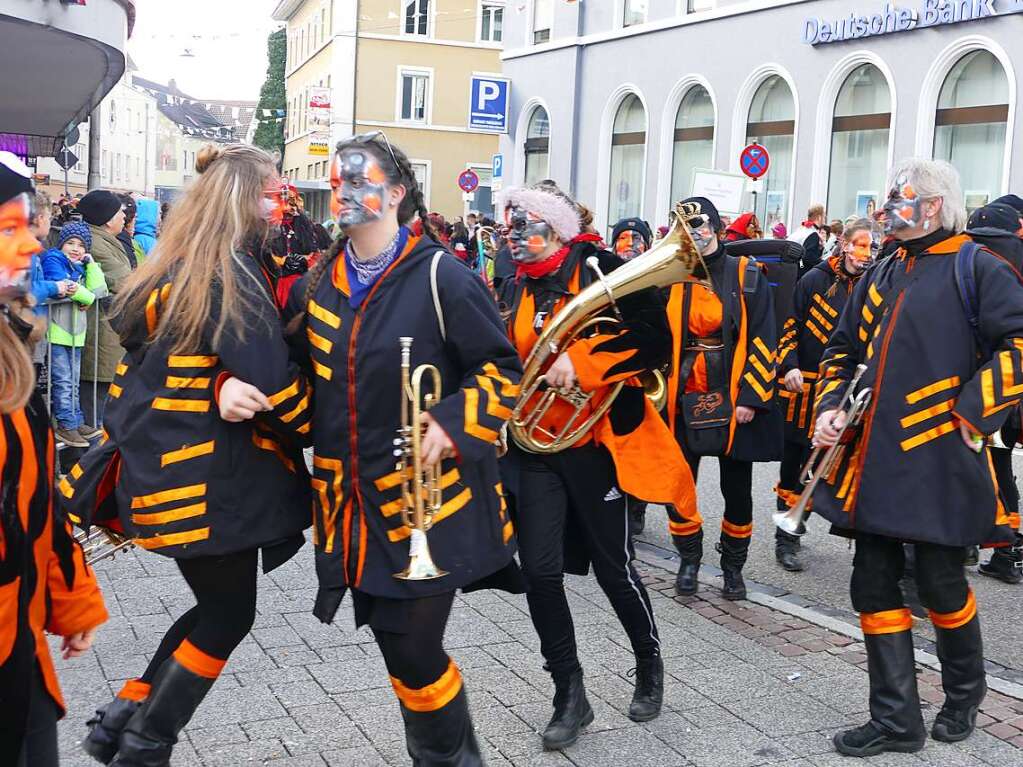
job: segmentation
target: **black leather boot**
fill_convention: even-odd
[[[775,554],[777,562],[788,572],[801,572],[805,567],[797,556],[801,545],[799,536],[792,535],[776,527],[775,540]]]
[[[863,726],[838,733],[834,737],[835,748],[842,754],[859,757],[873,756],[886,751],[917,752],[923,747],[926,737],[918,695],[911,630],[887,634],[866,634],[864,640],[868,657],[871,720]]]
[[[1018,534],[1012,547],[1000,548],[994,550],[989,561],[979,566],[978,571],[983,575],[995,578],[1011,585],[1015,585],[1023,582],[1023,537]]]
[[[676,593],[680,596],[691,596],[696,594],[699,587],[698,576],[703,550],[703,529],[694,534],[685,536],[673,536],[673,541],[681,559],[675,583]]]
[[[663,660],[659,654],[648,657],[636,659],[635,678],[635,688],[628,715],[631,720],[637,722],[645,722],[655,719],[660,713],[663,703],[664,681],[664,669]]]
[[[161,666],[153,685],[149,697],[127,723],[121,737],[117,754],[112,763],[113,767],[169,767],[173,747],[177,742],[180,731],[188,722],[216,680],[198,675],[181,665],[174,657],[169,657]]]
[[[721,556],[720,565],[722,570],[723,584],[721,591],[722,597],[731,601],[746,600],[747,592],[742,573],[742,569],[746,562],[751,538],[735,538],[722,533],[720,541],[716,547]]]
[[[414,767],[482,767],[483,763],[470,715],[465,691],[463,686],[454,698],[440,709],[426,712],[412,711],[402,704],[401,709],[404,720],[407,746]]]
[[[115,697],[112,702],[95,711],[95,716],[86,721],[90,731],[81,744],[83,750],[99,762],[109,764],[116,755],[121,734],[129,720],[142,705],[143,700],[133,700],[121,697]]]
[[[554,713],[542,735],[543,745],[546,750],[561,750],[574,744],[578,739],[580,730],[594,720],[594,713],[587,699],[583,682],[583,673],[580,669],[564,678],[554,677],[556,689],[554,700]]]
[[[956,742],[966,739],[974,730],[978,711],[987,691],[980,621],[975,615],[967,624],[955,629],[943,629],[935,625],[937,653],[941,662],[942,682],[946,697],[945,701],[935,720],[931,734],[936,741]]]

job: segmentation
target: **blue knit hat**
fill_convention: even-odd
[[[68,240],[72,238],[78,238],[84,243],[86,251],[90,251],[92,247],[92,235],[88,225],[82,221],[71,221],[63,226],[60,231],[57,247],[61,249]]]

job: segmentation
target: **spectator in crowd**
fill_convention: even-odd
[[[61,284],[63,294],[70,298],[71,302],[62,302],[51,307],[48,334],[51,362],[51,408],[57,423],[56,436],[67,446],[84,448],[89,446],[89,441],[99,435],[100,431],[92,426],[86,426],[81,410],[79,392],[83,348],[86,338],[86,319],[83,312],[99,298],[106,295],[106,287],[101,269],[91,258],[92,235],[88,225],[83,222],[70,222],[60,229],[57,247],[49,250],[42,257],[45,278]]]
[[[757,217],[752,211],[741,215],[732,223],[726,228],[724,242],[734,242],[753,239],[762,239],[763,232]]]
[[[134,230],[137,213],[137,203],[130,194],[119,194],[118,197],[122,203],[125,215],[124,227],[117,237],[130,261],[132,270],[134,270],[144,261],[145,253],[134,241]]]
[[[444,217],[440,213],[434,212],[427,215],[429,221],[437,235],[440,242],[447,247],[450,241],[450,237],[448,233],[448,226]]]
[[[822,261],[826,236],[822,235],[821,230],[825,225],[825,207],[821,204],[814,204],[808,209],[807,217],[789,239],[804,247],[804,253],[799,272],[800,277]]]
[[[994,200],[992,204],[1000,204],[1005,205],[1013,209],[1020,220],[1020,225],[1016,232],[1018,236],[1023,237],[1023,198],[1014,194],[1008,194]]]
[[[105,301],[97,301],[89,308],[86,344],[83,352],[81,380],[90,385],[81,387],[81,404],[87,431],[89,426],[97,427],[101,425],[109,385],[124,352],[117,334],[110,325]],[[93,190],[81,199],[77,207],[92,236],[91,255],[103,272],[109,292],[116,296],[122,283],[132,273],[132,265],[126,250],[116,236],[123,231],[125,216],[122,202],[116,194],[107,190]]]
[[[821,233],[826,239],[823,249],[822,258],[827,259],[834,255],[839,244],[844,231],[845,226],[843,222],[839,220],[834,220],[828,226],[826,230],[822,228]]]
[[[771,228],[772,236],[775,239],[784,240],[788,238],[787,228],[783,221],[779,221]]]
[[[456,221],[452,227],[452,234],[450,239],[449,246],[453,253],[461,259],[466,262],[470,261],[470,236],[467,227],[460,221]]]
[[[32,257],[32,263],[30,268],[31,292],[35,301],[34,313],[38,316],[45,315],[47,301],[63,296],[63,287],[55,281],[46,279],[43,272],[42,257],[37,254]],[[45,192],[35,192],[30,220],[29,230],[45,250],[48,246],[52,218],[50,198]],[[45,343],[36,347],[33,361],[37,364],[42,362],[39,351],[45,349]]]
[[[153,199],[143,198],[137,201],[137,211],[134,229],[134,241],[141,249],[145,257],[149,254],[156,243],[159,209],[158,203]]]

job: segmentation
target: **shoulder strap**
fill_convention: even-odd
[[[753,295],[757,289],[760,272],[760,268],[757,259],[748,256],[745,267],[745,276],[743,282],[743,293],[746,295]]]
[[[432,295],[440,333],[443,341],[446,342],[446,328],[443,308],[440,299],[438,285],[438,272],[439,264],[444,254],[444,250],[438,250],[432,258],[430,277]]]
[[[976,242],[969,241],[963,244],[956,255],[955,266],[955,278],[958,290],[968,322],[979,343],[979,312],[975,268],[976,256],[981,248]]]

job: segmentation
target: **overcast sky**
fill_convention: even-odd
[[[181,91],[197,98],[216,99],[257,99],[266,73],[266,36],[279,25],[269,17],[278,0],[136,0],[137,22],[127,49],[138,68],[138,75],[163,83],[174,77]]]

